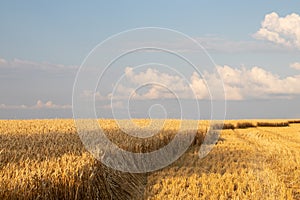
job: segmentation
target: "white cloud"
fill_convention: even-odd
[[[0,109],[44,109],[42,108],[51,109],[70,109],[72,108],[71,105],[61,105],[55,104],[51,101],[49,101],[45,102],[45,103],[40,100],[38,100],[36,104],[31,106],[25,105],[12,105],[0,104]]]
[[[55,64],[50,63],[46,62],[39,62],[24,60],[18,59],[16,58],[10,61],[8,61],[2,58],[0,58],[0,69],[9,69],[28,70],[37,70],[51,72],[71,71],[74,71],[78,69],[78,66],[71,65]]]
[[[261,27],[253,36],[258,39],[267,40],[276,44],[277,44],[289,47],[294,47],[300,49],[300,16],[297,14],[293,13],[284,17],[280,17],[277,13],[273,12],[271,13],[266,15],[264,20],[261,24]]]
[[[168,89],[176,94],[180,99],[191,99],[195,98],[200,99],[208,99],[210,98],[206,83],[210,89],[213,87],[218,87],[216,83],[220,74],[223,80],[226,97],[229,100],[259,99],[278,98],[291,98],[296,95],[300,95],[300,75],[290,76],[283,78],[260,67],[256,66],[249,69],[244,68],[234,68],[226,65],[224,66],[218,66],[217,71],[212,73],[204,72],[202,78],[196,73],[194,73],[186,80],[179,76],[163,73],[155,69],[148,68],[145,72],[136,72],[131,68],[126,68],[125,72],[129,82],[131,83],[127,85],[135,85],[129,88],[126,84],[119,84],[113,98],[128,99],[130,95],[134,98],[139,99],[149,99],[172,98],[177,98],[166,89]],[[140,93],[134,89],[147,83],[148,82],[156,82],[161,84],[164,86],[154,85],[148,86],[144,92]],[[215,96],[215,98],[222,98],[222,95],[220,91],[219,97]]]
[[[288,98],[294,95],[300,95],[300,88],[299,84],[300,80],[300,75],[293,76],[289,76],[284,78],[281,78],[277,75],[267,71],[261,68],[256,66],[250,69],[244,69],[246,68],[239,69],[235,69],[228,66],[218,67],[218,70],[221,75],[223,79],[226,93],[228,99],[234,99],[236,100],[253,98],[257,99],[274,98]]]
[[[300,63],[298,62],[294,62],[296,63],[292,63],[291,62],[290,67],[297,70],[300,70]]]
[[[192,89],[197,99],[204,99],[209,97],[209,94],[205,80],[201,78],[200,77],[198,73],[194,72],[191,77],[190,80],[190,86]]]
[[[171,83],[174,87],[178,86],[176,84],[182,85],[184,80],[179,76],[175,75],[175,76],[167,74],[168,73],[161,73],[156,69],[149,68],[145,71],[147,72],[142,72],[138,73],[138,74],[133,72],[133,68],[127,67],[126,66],[125,71],[126,77],[132,82],[137,84],[149,82],[158,82],[164,85],[171,85]]]
[[[71,105],[61,105],[55,104],[51,101],[49,101],[45,102],[45,103],[40,100],[38,100],[36,104],[37,105],[35,105],[30,108],[36,108],[40,109],[41,108],[56,109],[70,109],[71,107]]]
[[[113,98],[120,98],[125,97],[129,98],[129,96],[136,99],[147,99],[170,98],[176,98],[175,94],[176,95],[181,98],[191,98],[193,95],[193,90],[189,84],[191,80],[186,80],[182,77],[178,75],[173,75],[166,73],[161,72],[156,69],[149,68],[143,72],[134,72],[133,68],[127,67],[125,70],[125,74],[126,78],[124,83],[119,84],[116,89],[115,94],[113,94]],[[143,93],[139,91],[144,90]],[[197,80],[193,80],[194,82]],[[137,90],[134,88],[138,88]]]

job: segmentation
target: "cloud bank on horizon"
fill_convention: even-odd
[[[201,78],[195,71],[187,80],[179,76],[161,72],[157,69],[149,68],[144,72],[135,72],[134,68],[126,67],[125,72],[126,79],[132,87],[127,87],[121,84],[117,85],[115,94],[110,94],[106,97],[97,92],[95,94],[98,100],[114,98],[117,99],[127,99],[129,93],[135,99],[145,100],[149,99],[170,98],[177,98],[172,93],[177,95],[178,98],[185,99],[196,99],[201,100],[206,99],[210,99],[209,90],[209,86],[217,85],[214,82],[220,75],[224,84],[224,88],[227,100],[267,99],[270,98],[289,99],[300,94],[300,74],[283,78],[264,69],[257,66],[247,69],[245,67],[239,68],[234,68],[225,64],[224,66],[217,66],[217,70],[213,73],[204,72]],[[145,85],[149,82],[158,83],[146,88],[148,89],[142,94],[136,93],[136,88],[139,86]],[[84,95],[94,95],[93,91],[85,91]],[[291,66],[297,67],[297,64],[293,63]],[[167,88],[173,93],[168,92],[164,89]]]

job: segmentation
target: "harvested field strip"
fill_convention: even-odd
[[[259,129],[258,131],[254,130],[253,132],[247,132],[247,133],[239,131],[240,135],[245,139],[256,143],[258,150],[263,151],[265,156],[265,160],[264,165],[269,169],[270,169],[276,173],[280,181],[284,182],[287,188],[291,189],[295,199],[298,199],[300,196],[300,179],[296,177],[300,175],[298,167],[300,160],[299,158],[300,154],[298,150],[300,149],[300,143],[295,142],[290,140],[289,138],[285,139],[284,137],[278,137],[277,133],[271,132],[273,131],[263,130]],[[260,132],[263,132],[264,137],[260,137]],[[290,130],[282,130],[283,133]],[[293,180],[293,182],[290,181]]]

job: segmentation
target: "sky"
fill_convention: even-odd
[[[94,105],[97,117],[108,118],[114,117],[121,118],[135,117],[174,118],[209,118],[213,117],[230,119],[249,118],[300,118],[300,1],[217,1],[87,1],[25,1],[12,1],[0,1],[0,119],[52,118],[71,118],[87,105],[93,105],[87,102],[95,99]],[[114,56],[120,55],[129,49],[138,46],[144,47],[149,45],[160,46],[183,55],[196,63],[198,71],[178,57],[166,53],[149,50],[126,55],[113,63],[105,73],[100,76],[105,67],[105,62]],[[187,35],[202,46],[208,54],[200,50],[179,32]],[[146,29],[142,27],[159,27],[162,29]],[[92,86],[92,78],[99,81]],[[94,72],[91,66],[97,67]],[[106,40],[103,45],[97,45]]]

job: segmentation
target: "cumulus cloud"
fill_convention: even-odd
[[[190,80],[186,80],[185,78],[180,75],[173,75],[166,73],[160,72],[159,70],[150,68],[143,72],[135,72],[132,67],[127,67],[125,70],[126,79],[118,85],[114,94],[112,94],[114,98],[118,97],[117,98],[130,95],[130,97],[138,99],[147,99],[170,98],[176,98],[176,96],[183,98],[189,98],[194,95],[189,84]],[[194,82],[197,80],[193,80]]]
[[[69,105],[61,105],[55,104],[51,101],[49,101],[45,102],[45,103],[40,100],[38,100],[36,104],[37,105],[35,105],[30,108],[41,108],[56,109],[68,109],[72,107]]]
[[[280,17],[277,13],[273,12],[271,13],[266,15],[264,20],[261,24],[261,28],[253,35],[255,38],[269,41],[274,43],[277,44],[289,47],[294,47],[300,49],[300,17],[297,13],[293,13],[284,17]]]
[[[200,77],[198,73],[194,72],[190,78],[190,83],[189,85],[191,89],[192,89],[194,93],[196,98],[199,99],[204,99],[209,97],[209,92],[206,83],[204,79]]]
[[[130,95],[132,98],[143,99],[178,98],[185,99],[210,99],[209,89],[213,87],[218,87],[216,81],[220,75],[223,80],[226,99],[231,100],[259,99],[278,98],[291,98],[296,95],[300,95],[300,75],[290,76],[283,78],[260,67],[256,66],[249,69],[244,67],[240,68],[236,68],[226,65],[224,66],[218,66],[216,71],[210,73],[204,72],[202,77],[195,73],[186,79],[182,77],[161,72],[155,69],[148,68],[145,72],[136,72],[131,68],[126,68],[125,72],[127,79],[132,87],[122,84],[117,86],[117,91],[113,96],[113,98],[129,98]],[[144,92],[139,92],[135,89],[137,88],[151,82],[156,82],[162,84],[163,86],[152,84],[146,86]],[[222,95],[214,97],[222,99]]]
[[[30,106],[26,105],[12,105],[0,104],[0,109],[44,109],[42,108],[51,109],[70,109],[71,107],[71,105],[61,105],[55,104],[51,101],[44,102],[40,100],[38,100],[35,105]]]
[[[300,63],[298,62],[293,62],[295,63],[291,63],[290,66],[292,68],[298,70],[300,70]]]
[[[300,87],[298,83],[300,82],[300,75],[290,76],[283,78],[277,75],[267,71],[262,68],[256,66],[249,69],[244,68],[238,69],[227,66],[222,67],[218,67],[218,70],[223,79],[226,93],[228,99],[239,100],[253,98],[257,99],[276,98],[276,96],[280,98],[288,98],[294,95],[300,95]]]

